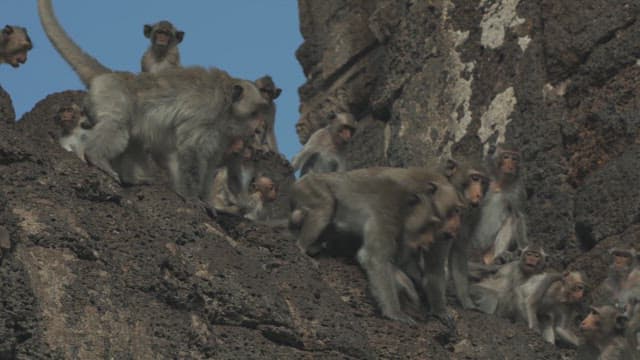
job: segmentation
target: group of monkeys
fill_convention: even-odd
[[[301,251],[313,257],[343,242],[352,243],[357,261],[366,273],[372,293],[384,317],[411,324],[416,323],[413,314],[429,314],[452,328],[456,325],[446,309],[446,279],[451,277],[460,306],[525,322],[551,343],[561,342],[579,347],[585,358],[618,359],[640,357],[640,269],[636,264],[636,253],[630,249],[613,249],[610,276],[593,293],[601,295],[579,327],[581,336],[574,330],[585,295],[585,275],[574,270],[560,274],[544,270],[547,256],[539,245],[528,243],[524,207],[526,196],[522,181],[520,152],[515,148],[500,143],[488,160],[450,159],[438,164],[405,168],[379,167],[349,170],[345,158],[345,146],[355,134],[356,122],[349,112],[330,113],[327,126],[313,133],[291,163],[301,176],[292,188],[288,225]],[[263,203],[277,199],[278,186],[269,178],[255,171],[255,151],[278,151],[274,130],[275,100],[281,93],[269,75],[253,81],[236,78],[217,68],[181,67],[178,46],[185,34],[166,21],[144,26],[144,34],[152,43],[141,59],[141,74],[112,71],[84,51],[67,35],[54,15],[51,0],[38,0],[38,10],[46,35],[89,90],[82,104],[63,106],[55,117],[62,129],[60,145],[124,184],[143,184],[153,181],[158,168],[168,175],[173,190],[187,201],[195,201],[210,209],[237,214],[253,220],[264,219]],[[0,61],[16,67],[25,62],[32,44],[24,28],[6,25],[0,37]]]

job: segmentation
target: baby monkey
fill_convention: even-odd
[[[55,122],[61,127],[62,133],[58,143],[66,150],[75,153],[78,157],[84,161],[84,149],[86,140],[89,132],[93,125],[89,121],[83,110],[76,103],[72,103],[60,108],[54,118]]]
[[[265,219],[267,214],[262,204],[272,202],[276,200],[278,195],[278,185],[273,182],[269,177],[263,176],[259,176],[253,180],[250,186],[251,191],[247,201],[243,207],[244,217],[250,220],[256,221]]]

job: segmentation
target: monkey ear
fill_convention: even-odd
[[[11,25],[7,25],[2,29],[3,34],[8,35],[13,33],[14,31],[13,27]]]
[[[337,114],[333,111],[331,111],[328,115],[328,119],[331,120],[335,119],[337,116]]]
[[[244,88],[240,85],[236,85],[233,85],[232,92],[232,102],[236,102],[240,100],[244,91]]]
[[[146,38],[150,38],[152,30],[152,26],[147,24],[145,24],[143,29],[143,33]]]
[[[458,165],[454,160],[450,159],[449,159],[446,161],[444,173],[447,178],[450,178],[455,174],[458,167]]]
[[[274,92],[273,99],[277,99],[280,95],[282,91],[282,89],[280,88],[276,88]]]
[[[176,38],[178,43],[182,42],[184,38],[185,34],[185,32],[183,31],[177,31],[176,34]]]

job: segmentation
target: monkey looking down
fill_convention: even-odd
[[[25,64],[27,60],[27,53],[33,48],[33,44],[25,28],[11,25],[6,25],[2,30],[0,34],[0,64],[6,63],[15,68],[18,68],[21,64]]]
[[[150,45],[143,55],[141,61],[141,72],[157,72],[169,68],[181,67],[178,45],[183,41],[185,33],[179,30],[169,21],[163,20],[151,25],[144,25],[144,36],[150,40]]]

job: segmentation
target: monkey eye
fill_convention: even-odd
[[[472,174],[474,175],[470,175],[472,176],[470,177],[473,182],[480,182],[482,180],[480,176],[476,174]]]
[[[580,284],[576,284],[578,285],[574,285],[572,290],[575,292],[579,291],[583,291],[585,289],[584,285]]]

